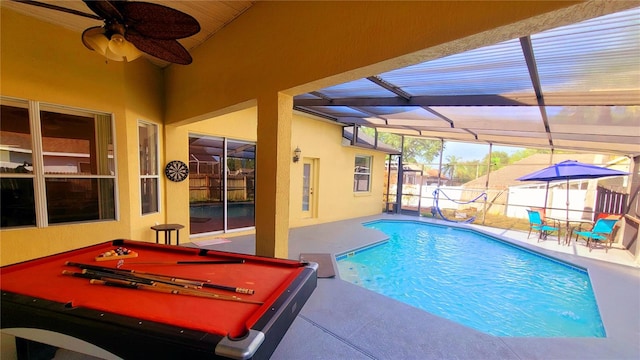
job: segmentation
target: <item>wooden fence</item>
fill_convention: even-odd
[[[195,202],[212,201],[217,202],[222,201],[223,195],[223,188],[220,177],[216,175],[195,174],[189,176],[189,185],[190,201]],[[227,179],[227,195],[228,201],[244,201],[251,200],[253,196],[253,188],[252,180],[245,176],[229,176]]]
[[[615,214],[622,215],[625,213],[628,195],[623,193],[617,192],[598,186],[596,194],[596,202],[594,211],[595,219],[600,213],[611,214]]]

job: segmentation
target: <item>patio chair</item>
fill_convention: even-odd
[[[539,232],[538,241],[546,239],[549,233],[556,232],[558,238],[558,242],[560,242],[559,226],[551,226],[547,224],[545,220],[542,219],[540,212],[528,209],[529,227],[529,231],[527,239],[529,238],[533,230]]]
[[[586,245],[589,247],[589,251],[591,251],[593,247],[593,243],[599,242],[603,242],[605,247],[605,252],[608,252],[608,248],[612,245],[614,228],[620,217],[618,216],[610,216],[605,218],[599,218],[590,230],[579,230],[572,232],[576,235],[575,240],[577,242],[581,238],[586,241]]]

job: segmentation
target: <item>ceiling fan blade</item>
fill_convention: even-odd
[[[122,15],[127,28],[132,30],[143,36],[155,39],[181,39],[195,34],[200,31],[200,26],[197,20],[190,15],[182,12],[162,5],[150,3],[133,1],[131,2],[117,2],[116,4]]]
[[[130,31],[125,34],[125,39],[133,44],[138,49],[143,52],[165,61],[183,65],[187,65],[192,62],[192,58],[188,51],[179,43],[175,40],[161,39],[154,39],[143,36]]]
[[[123,17],[120,11],[116,5],[115,6],[116,1],[100,0],[82,0],[92,11],[105,20],[115,20],[119,22],[123,22]]]
[[[59,11],[75,15],[83,16],[84,17],[99,20],[103,20],[99,16],[71,9],[66,8],[51,4],[47,3],[43,3],[38,1],[20,0],[12,0],[15,2],[42,7],[45,8]]]

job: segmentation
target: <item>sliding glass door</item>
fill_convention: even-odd
[[[227,140],[227,157],[226,161],[227,169],[226,193],[227,225],[227,229],[236,229],[256,226],[255,225],[255,144],[232,140]]]
[[[190,135],[189,140],[190,162],[189,166],[190,196],[190,218],[191,234],[200,234],[216,232],[226,232],[231,230],[249,228],[255,226],[255,143],[224,138],[196,135]]]

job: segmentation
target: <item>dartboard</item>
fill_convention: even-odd
[[[165,168],[165,174],[168,179],[175,182],[179,182],[184,180],[187,178],[189,171],[187,165],[181,161],[175,160],[168,163]]]

